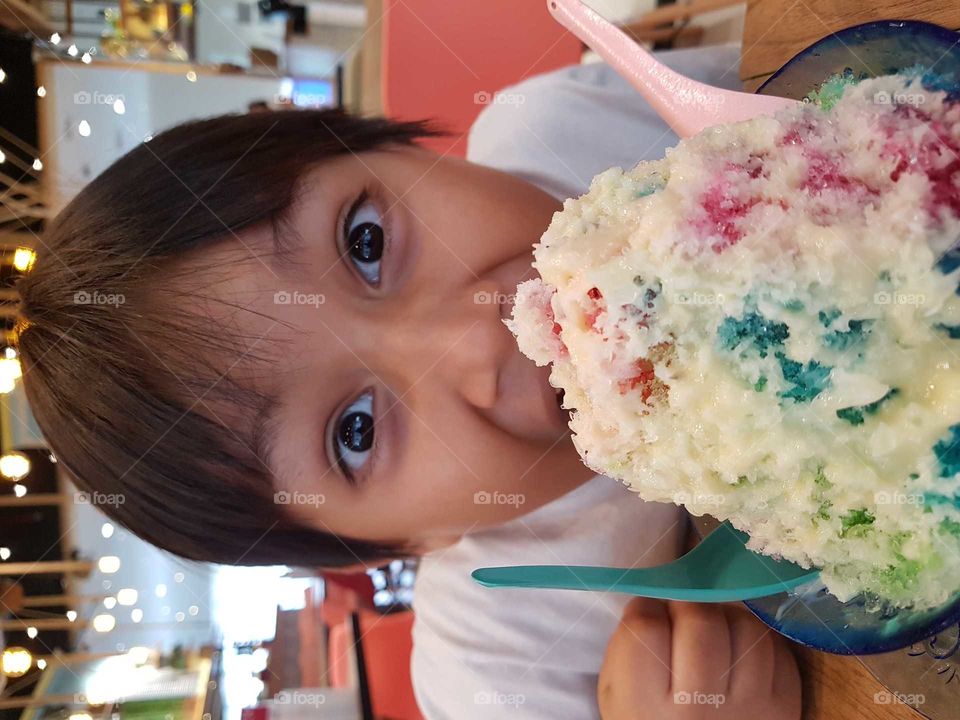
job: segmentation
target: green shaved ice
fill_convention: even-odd
[[[724,318],[718,329],[717,334],[721,347],[732,351],[745,344],[752,345],[758,352],[761,358],[766,357],[771,347],[781,346],[789,336],[789,330],[786,324],[768,320],[758,313],[752,312],[739,319],[728,316]]]
[[[851,510],[841,517],[841,536],[846,537],[849,533],[861,531],[865,529],[875,521],[875,517],[864,508]]]
[[[899,393],[898,388],[891,388],[883,397],[867,405],[844,408],[836,411],[836,416],[840,419],[855,425],[863,424],[866,415],[870,415],[875,414],[882,404]]]
[[[847,87],[857,84],[860,79],[855,77],[849,68],[842,74],[834,74],[830,76],[817,88],[806,95],[805,100],[812,102],[825,111],[829,111],[841,98]]]
[[[848,324],[848,330],[835,330],[824,336],[824,343],[827,347],[841,352],[846,350],[865,339],[869,332],[872,321],[868,320],[850,320]]]
[[[955,424],[949,428],[949,436],[939,441],[934,445],[933,450],[940,464],[940,477],[951,477],[960,472],[960,424]]]
[[[809,402],[826,389],[830,383],[831,368],[813,360],[804,365],[785,356],[782,352],[777,352],[776,357],[779,362],[785,381],[793,385],[793,387],[778,394],[783,399],[792,400],[800,403]]]

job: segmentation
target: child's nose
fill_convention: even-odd
[[[515,351],[512,337],[501,321],[500,292],[480,285],[435,298],[422,306],[417,314],[407,314],[402,321],[406,331],[388,333],[391,354],[397,359],[403,358],[411,383],[428,386],[443,383],[445,389],[459,394],[470,404],[483,409],[491,408],[498,400],[498,378],[501,368],[511,352]]]

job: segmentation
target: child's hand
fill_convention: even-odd
[[[621,623],[610,640],[598,684],[598,703],[603,720],[635,720],[669,718],[722,720],[758,717],[768,720],[798,720],[801,709],[800,679],[796,662],[784,639],[768,628],[745,609],[734,605],[658,601],[635,597],[626,607]]]

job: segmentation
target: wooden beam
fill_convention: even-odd
[[[679,21],[687,20],[698,15],[737,5],[743,4],[746,0],[695,0],[688,4],[673,4],[654,9],[640,17],[637,21],[628,24],[625,26],[635,30],[649,29]]]
[[[80,700],[78,695],[44,695],[36,697],[28,695],[9,698],[0,699],[0,710],[14,709],[41,708],[48,705],[81,705],[86,706],[86,702]]]
[[[40,12],[21,0],[4,0],[0,5],[0,24],[16,32],[29,32],[46,39],[56,30]]]
[[[92,561],[66,560],[55,561],[21,562],[16,563],[0,562],[0,575],[12,576],[58,574],[66,573],[84,575],[88,575],[96,566]]]
[[[73,595],[65,594],[63,595],[48,595],[24,596],[21,603],[23,607],[29,608],[52,607],[62,606],[70,608],[74,608],[86,603],[98,603],[105,599],[109,595]]]
[[[29,493],[20,498],[13,495],[0,495],[0,508],[7,507],[22,507],[41,506],[58,505],[72,500],[71,496],[66,494],[52,493]]]
[[[65,618],[45,618],[29,619],[17,618],[0,620],[0,630],[7,631],[24,631],[30,627],[36,628],[38,631],[43,630],[70,630],[77,627],[82,628],[87,627],[91,624],[89,620],[78,619],[72,622]]]

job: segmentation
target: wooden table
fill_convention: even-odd
[[[911,19],[932,22],[954,29],[960,29],[960,4],[954,0],[748,0],[745,18],[740,73],[745,89],[751,91],[795,54],[812,43],[837,30],[867,22],[885,19]]]
[[[803,720],[920,720],[921,715],[905,703],[880,704],[875,701],[875,693],[887,692],[885,687],[875,679],[868,669],[855,657],[833,655],[797,646],[795,650],[803,681]]]
[[[954,29],[960,29],[960,2],[941,0],[748,0],[745,18],[740,74],[746,90],[752,91],[796,53],[834,31],[862,23],[882,19],[913,19],[929,21]],[[880,704],[875,701],[875,693],[884,692],[884,687],[857,658],[832,655],[797,646],[797,656],[803,678],[803,720],[917,720],[923,716],[905,704]]]

